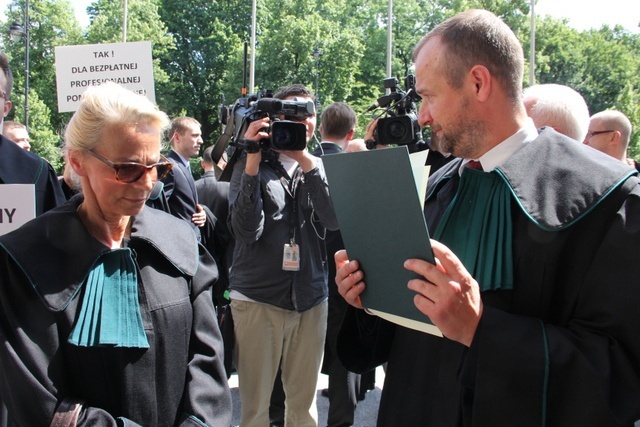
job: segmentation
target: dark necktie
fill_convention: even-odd
[[[470,160],[466,165],[466,167],[477,170],[482,171],[484,171],[480,162],[475,160]]]

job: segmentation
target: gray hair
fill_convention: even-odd
[[[524,100],[529,115],[538,127],[549,126],[559,127],[558,131],[582,143],[587,133],[589,125],[589,110],[584,98],[576,91],[568,86],[556,84],[541,84],[529,87],[524,90]]]

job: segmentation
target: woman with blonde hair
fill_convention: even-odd
[[[197,242],[188,225],[170,215],[144,206],[156,183],[172,166],[161,155],[161,138],[169,118],[144,97],[111,83],[87,89],[65,132],[65,151],[70,165],[80,180],[82,192],[64,205],[0,238],[0,389],[12,420],[17,425],[64,425],[229,426],[231,422],[231,398],[223,366],[222,341],[215,319],[210,287],[218,275],[213,259]]]

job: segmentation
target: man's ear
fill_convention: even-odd
[[[352,140],[355,134],[355,129],[351,129],[347,134],[346,137],[347,141],[348,141]]]
[[[5,100],[4,107],[3,115],[2,116],[3,118],[7,116],[10,111],[12,107],[12,102],[7,100]]]
[[[618,145],[622,135],[620,131],[614,131],[612,132],[611,133],[611,138],[609,144],[611,146],[616,146]]]
[[[180,136],[178,132],[175,132],[172,136],[170,142],[172,145],[173,147],[175,144],[179,144]]]
[[[475,95],[478,101],[482,102],[486,101],[489,97],[491,93],[492,85],[492,78],[491,74],[488,69],[484,66],[480,65],[476,65],[471,68],[468,74],[471,84],[473,84],[474,88]]]

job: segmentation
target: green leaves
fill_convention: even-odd
[[[348,102],[357,112],[364,112],[384,91],[382,81],[386,76],[388,3],[375,0],[257,0],[255,89],[277,89],[286,84],[303,83],[318,94],[323,105],[336,101]],[[171,116],[187,114],[202,122],[206,145],[213,144],[219,135],[218,110],[223,94],[227,105],[242,96],[244,42],[250,44],[252,2],[227,0],[128,0],[127,41],[152,41],[157,103]],[[568,27],[566,22],[548,17],[538,17],[536,27],[536,82],[566,84],[576,89],[585,97],[592,113],[609,108],[619,109],[629,116],[636,129],[640,129],[640,37],[619,27],[580,32]],[[70,113],[57,113],[54,59],[54,46],[122,41],[123,0],[95,0],[89,8],[91,24],[83,32],[76,20],[68,0],[30,0],[30,122],[35,150],[59,165],[59,137]],[[393,4],[391,74],[400,80],[412,70],[411,56],[416,42],[435,25],[457,12],[471,8],[489,9],[503,18],[521,40],[528,68],[530,27],[530,0],[412,0]],[[13,114],[18,121],[23,117],[24,79],[24,43],[11,43],[3,31],[0,36],[14,72]],[[3,27],[14,21],[23,22],[24,0],[12,0]],[[358,137],[371,118],[361,113]],[[639,155],[637,131],[633,136],[631,152]],[[247,61],[246,81],[249,85],[249,65]],[[313,56],[316,48],[322,55]]]

